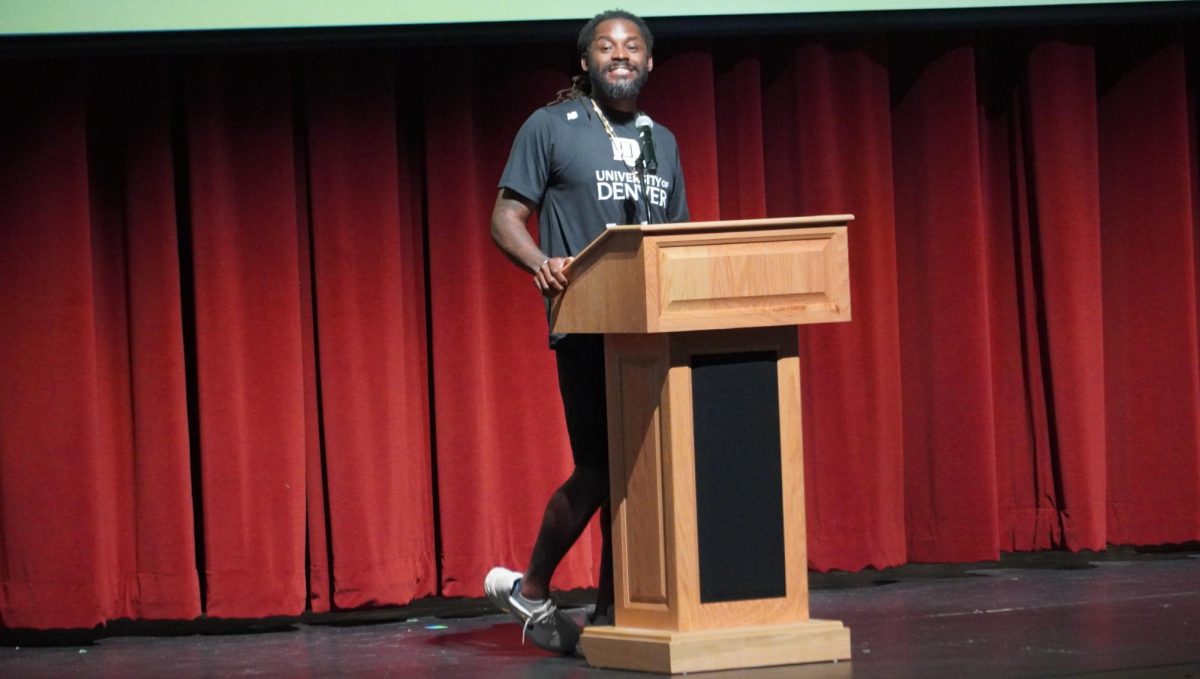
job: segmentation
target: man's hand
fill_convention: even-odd
[[[534,273],[534,281],[542,294],[550,299],[562,293],[568,284],[568,280],[562,270],[573,261],[574,257],[564,257],[562,258],[547,258]]]
[[[509,189],[502,189],[498,194],[491,220],[491,233],[494,241],[514,264],[533,272],[535,284],[544,296],[552,298],[562,293],[568,284],[568,280],[562,270],[573,261],[574,257],[560,257],[548,258],[534,242],[524,226],[534,211],[532,202]]]

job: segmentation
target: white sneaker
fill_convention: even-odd
[[[485,576],[484,589],[490,601],[501,611],[510,613],[523,624],[522,643],[527,635],[540,649],[567,655],[575,652],[580,633],[578,625],[557,607],[551,599],[533,602],[518,595],[522,574],[502,567],[495,567]]]

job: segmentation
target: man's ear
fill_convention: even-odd
[[[651,55],[647,60],[647,64],[646,71],[649,72],[653,70],[653,58]]]
[[[586,73],[589,71],[586,57],[580,57],[580,63],[582,71]]]

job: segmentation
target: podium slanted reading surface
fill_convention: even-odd
[[[588,662],[599,667],[677,673],[850,659],[850,633],[839,621],[809,618],[797,324],[850,321],[851,309],[846,225],[853,215],[824,216],[614,227],[597,238],[568,266],[569,287],[550,309],[554,332],[605,333],[605,346],[615,585],[615,625],[585,628],[581,643]]]

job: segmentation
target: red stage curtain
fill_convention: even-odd
[[[118,618],[254,617],[404,603],[423,595],[480,596],[482,575],[495,563],[524,567],[546,497],[571,469],[543,306],[528,276],[503,260],[486,229],[498,178],[516,130],[578,67],[568,45],[240,53],[60,60],[7,58],[0,68],[0,121],[0,621],[7,627],[83,627]],[[661,41],[643,108],[679,138],[695,220],[851,212],[852,323],[801,329],[810,566],[821,570],[993,559],[1002,551],[1173,543],[1200,539],[1200,377],[1195,232],[1199,222],[1195,56],[1185,27],[1149,30],[1000,32]],[[599,543],[594,528],[568,557],[554,583],[562,589],[594,585]]]
[[[903,379],[906,523],[909,558],[931,561],[991,559],[998,552],[998,512],[994,431],[995,412],[991,380],[986,244],[980,135],[976,98],[976,54],[971,45],[929,43],[912,46],[906,66],[917,68],[910,82],[900,82],[893,119],[894,170],[896,178],[896,221]]]
[[[1200,530],[1200,459],[1199,455],[1200,370],[1197,359],[1196,232],[1196,145],[1195,90],[1188,87],[1188,54],[1171,34],[1129,42],[1112,42],[1102,53],[1098,116],[1101,153],[1099,171],[1103,284],[1104,380],[1107,463],[1107,540],[1119,543],[1176,543],[1195,539]]]
[[[764,51],[764,130],[767,215],[855,213],[856,217],[850,236],[853,323],[801,329],[801,371],[810,565],[821,570],[888,566],[904,562],[904,504],[896,240],[886,44],[879,36],[768,46]]]
[[[310,538],[309,563],[328,565],[332,541],[333,606],[343,608],[404,602],[437,591],[431,474],[423,253],[420,206],[422,181],[415,151],[417,107],[397,97],[397,85],[416,69],[398,68],[392,54],[368,52],[311,58],[305,62],[308,198],[316,333],[305,333],[318,347],[322,469],[324,484],[310,477],[309,489],[327,491],[328,534],[323,541]],[[315,568],[310,583],[313,610],[325,610],[329,602],[318,603]],[[310,535],[319,522],[310,514]]]

